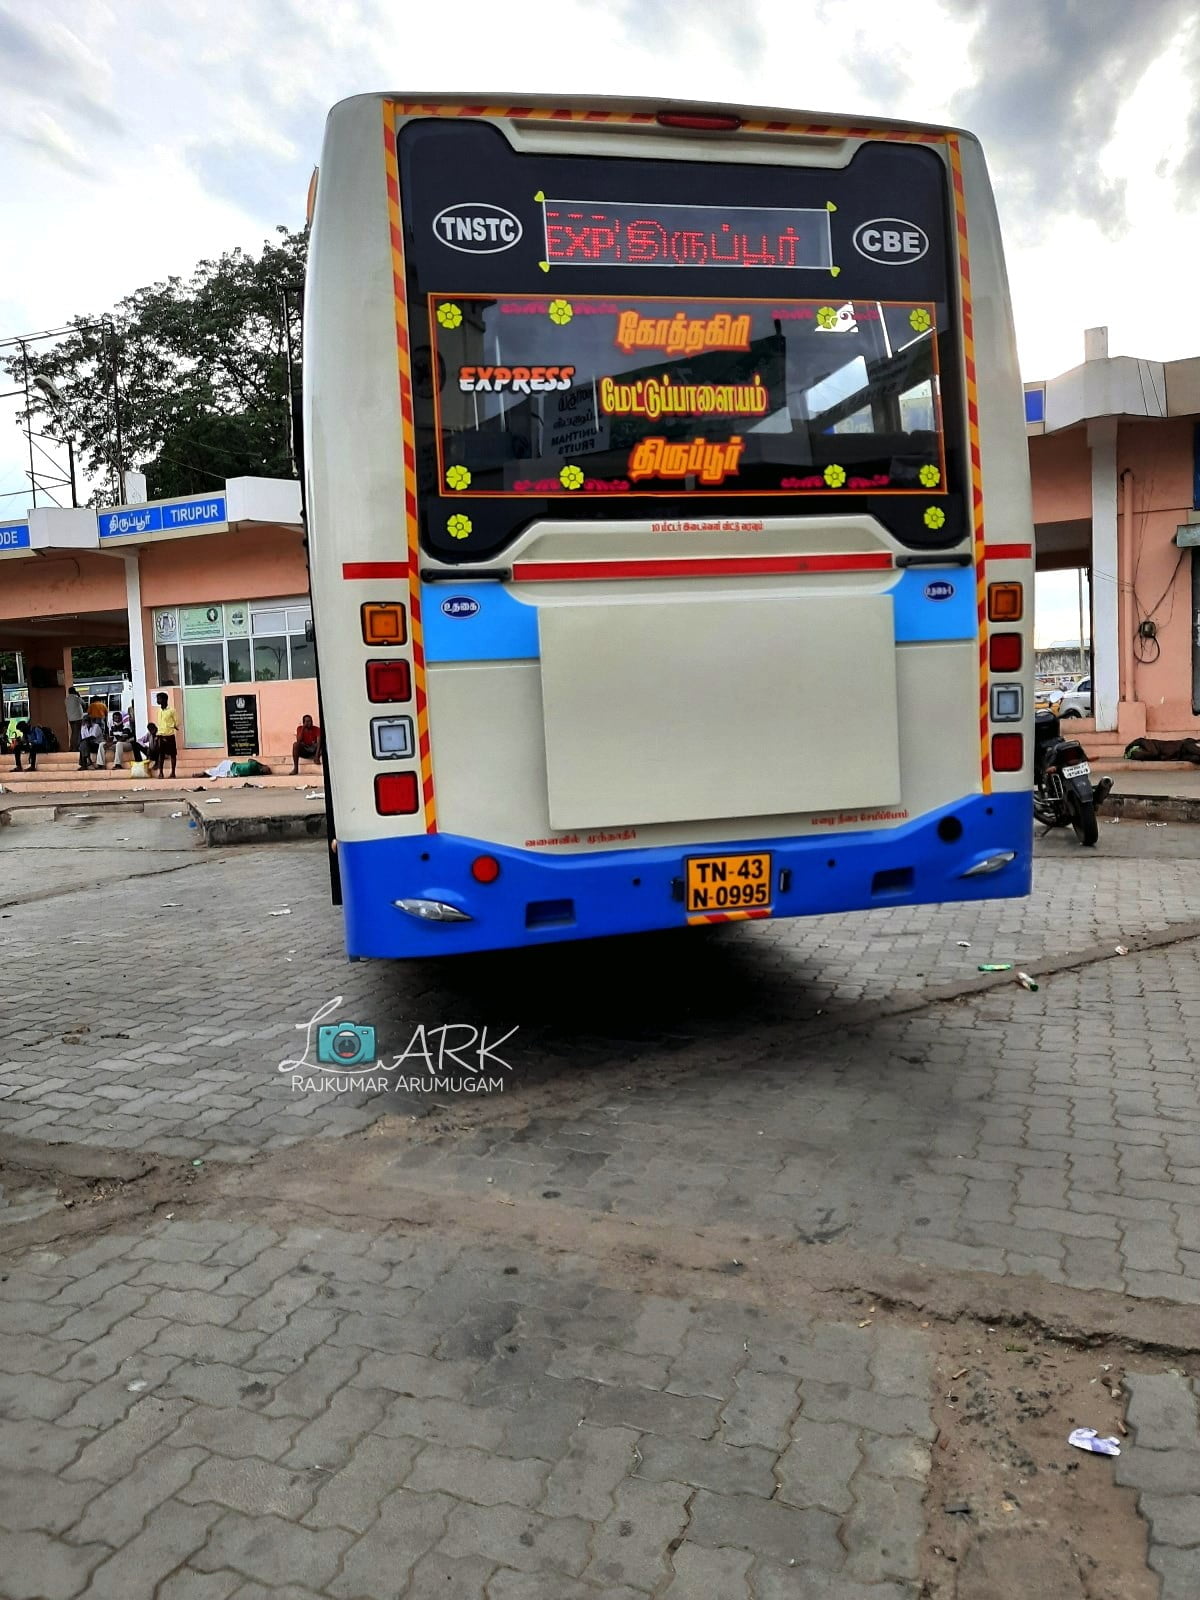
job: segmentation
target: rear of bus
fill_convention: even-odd
[[[981,151],[971,136],[937,128],[820,122],[801,113],[560,99],[494,103],[360,96],[330,113],[317,185],[306,299],[305,422],[313,599],[348,951],[352,957],[444,954],[719,921],[1028,894],[1031,862],[1032,527],[1021,393],[997,222]]]

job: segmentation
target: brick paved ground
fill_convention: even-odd
[[[143,856],[138,870],[174,869],[123,884],[75,888],[60,862],[48,877],[33,846],[5,855],[7,907],[0,914],[6,994],[22,996],[0,1058],[0,1138],[135,1149],[213,1164],[359,1130],[389,1111],[429,1111],[398,1096],[296,1096],[275,1063],[296,1048],[295,1022],[338,993],[344,1017],[373,1024],[388,1055],[422,1022],[519,1026],[505,1094],[417,1123],[405,1151],[376,1175],[380,1191],[546,1200],[560,1219],[651,1219],[757,1247],[853,1245],[876,1256],[1067,1286],[1200,1306],[1200,1132],[1195,1079],[1200,841],[1122,825],[1096,856],[1048,843],[1029,903],[903,911],[574,947],[444,966],[344,965],[317,847]],[[266,1600],[266,1595],[547,1600],[666,1595],[672,1600],[894,1600],[915,1595],[931,1423],[930,1350],[910,1326],[764,1311],[736,1299],[660,1298],[613,1285],[587,1253],[549,1255],[531,1236],[500,1254],[418,1233],[277,1231],[235,1222],[158,1220],[74,1252],[24,1252],[0,1288],[0,1600],[111,1595],[127,1600]],[[1116,1469],[1138,1492],[1165,1600],[1193,1594],[1199,1450],[1194,1390],[1164,1368],[1129,1380],[1131,1443]],[[1159,946],[1057,972],[1032,994],[1009,982],[961,1000],[920,1002],[989,959],[1039,960],[1155,938]],[[10,1241],[55,1195],[13,1188],[0,1202]]]
[[[160,1224],[136,1236],[111,1236],[69,1257],[39,1251],[8,1276],[0,1309],[6,1353],[0,1399],[0,1592],[9,1600],[97,1597],[186,1596],[476,1597],[503,1600],[624,1600],[653,1592],[687,1600],[837,1595],[840,1600],[896,1600],[914,1592],[931,1437],[928,1358],[913,1333],[764,1313],[735,1303],[642,1298],[601,1285],[584,1271],[551,1270],[527,1247],[497,1253],[369,1234],[195,1222]]]

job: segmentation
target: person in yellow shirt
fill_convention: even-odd
[[[158,735],[156,758],[156,774],[159,779],[164,777],[164,763],[169,756],[172,780],[176,774],[178,718],[170,705],[168,695],[161,691],[155,696],[158,709],[156,726]]]

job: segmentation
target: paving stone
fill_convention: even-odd
[[[663,1593],[663,1600],[750,1600],[751,1594],[748,1579],[752,1558],[749,1552],[729,1549],[715,1550],[694,1545],[685,1540],[673,1554],[671,1560],[674,1576]]]
[[[1200,1453],[1190,1450],[1161,1451],[1135,1447],[1124,1449],[1121,1457],[1115,1459],[1113,1469],[1115,1482],[1123,1486],[1130,1486],[1151,1494],[1179,1495],[1200,1493]]]
[[[322,1481],[315,1473],[283,1467],[254,1457],[237,1460],[210,1456],[176,1493],[181,1501],[191,1504],[215,1503],[250,1517],[274,1515],[293,1522],[299,1520],[312,1504]],[[178,1455],[189,1454],[179,1450]]]
[[[680,1433],[699,1438],[712,1438],[717,1426],[718,1403],[703,1397],[678,1396],[650,1390],[599,1386],[592,1397],[587,1412],[589,1420],[600,1426],[622,1426],[645,1432],[672,1436]]]
[[[843,1566],[845,1553],[838,1540],[838,1517],[814,1508],[797,1509],[778,1502],[731,1494],[719,1495],[699,1489],[693,1502],[687,1537],[698,1544],[717,1547],[728,1546],[745,1549],[782,1565],[794,1560],[800,1566],[838,1573]]]
[[[639,1436],[632,1430],[586,1426],[575,1429],[570,1438],[566,1455],[549,1472],[545,1485],[545,1496],[538,1508],[549,1517],[579,1517],[592,1522],[602,1521],[613,1509],[613,1494],[618,1484],[636,1468],[635,1451]]]
[[[686,1335],[681,1353],[671,1361],[668,1381],[665,1385],[668,1392],[686,1395],[708,1396],[724,1400],[733,1392],[735,1374],[746,1361],[746,1355],[740,1346],[725,1338],[693,1329]]]
[[[578,1577],[589,1557],[589,1527],[576,1518],[548,1518],[537,1513],[505,1505],[482,1507],[462,1503],[454,1505],[447,1519],[445,1533],[438,1547],[441,1553],[455,1557],[484,1557],[519,1570],[538,1571],[546,1568]]]
[[[401,1592],[416,1563],[440,1541],[456,1503],[444,1494],[419,1494],[401,1491],[389,1495],[381,1504],[377,1521],[353,1544],[343,1559],[341,1571],[327,1586],[330,1595],[356,1600],[360,1597]],[[485,1550],[451,1551],[447,1554],[492,1559],[492,1552]],[[459,1507],[464,1511],[478,1509]]]
[[[312,1527],[339,1526],[358,1533],[365,1532],[378,1515],[381,1502],[404,1481],[419,1450],[425,1448],[423,1442],[414,1439],[368,1436],[358,1443],[348,1463],[333,1475],[321,1474],[318,1478],[319,1491],[315,1503],[303,1520]]]
[[[895,1438],[863,1433],[860,1439],[863,1452],[862,1459],[864,1470],[876,1478],[888,1481],[897,1478],[907,1478],[923,1484],[930,1470],[931,1452],[928,1445],[911,1438]]]
[[[1129,1373],[1125,1380],[1128,1399],[1126,1418],[1138,1450],[1200,1450],[1200,1417],[1188,1380],[1180,1374]]]
[[[151,1396],[141,1399],[122,1420],[86,1446],[63,1474],[69,1480],[88,1478],[107,1483],[119,1483],[150,1448],[175,1430],[189,1408],[184,1400],[164,1400]]]
[[[601,1589],[592,1584],[568,1577],[558,1571],[540,1572],[517,1571],[505,1567],[497,1569],[487,1585],[487,1600],[644,1600],[644,1592],[623,1587],[606,1586]]]
[[[1165,1495],[1143,1494],[1139,1499],[1138,1510],[1149,1526],[1151,1549],[1160,1544],[1181,1548],[1192,1548],[1200,1545],[1200,1495]]]
[[[913,1600],[913,1586],[887,1583],[866,1585],[841,1574],[833,1575],[799,1567],[779,1567],[767,1562],[757,1561],[751,1569],[752,1591],[756,1600]]]
[[[860,1430],[848,1424],[815,1422],[804,1418],[795,1423],[792,1442],[779,1458],[774,1471],[779,1485],[777,1499],[782,1503],[798,1507],[817,1507],[840,1514],[851,1510],[854,1498],[850,1485],[860,1461]]]
[[[645,1435],[638,1445],[644,1459],[634,1468],[637,1477],[656,1482],[676,1482],[721,1493],[751,1494],[769,1498],[775,1493],[774,1453],[758,1447],[736,1447],[717,1441],[701,1441],[689,1439],[668,1439]]]
[[[197,1508],[215,1525],[202,1550],[191,1556],[191,1565],[206,1571],[231,1568],[273,1588],[286,1584],[306,1584],[320,1589],[336,1574],[341,1556],[351,1542],[351,1535],[339,1529],[311,1529],[272,1515],[248,1516],[211,1507]]]
[[[269,1461],[276,1461],[289,1450],[297,1426],[295,1418],[270,1419],[256,1413],[240,1409],[195,1406],[183,1418],[170,1441],[176,1447],[201,1445],[218,1454],[234,1458],[253,1456]],[[187,1402],[179,1401],[174,1403],[186,1407]]]
[[[418,1492],[437,1490],[480,1505],[506,1504],[531,1508],[542,1498],[547,1471],[546,1463],[535,1460],[523,1461],[492,1457],[478,1450],[446,1447],[430,1444],[418,1454],[404,1486]]]
[[[349,1381],[356,1386],[388,1390],[408,1397],[421,1399],[434,1398],[463,1399],[477,1370],[472,1362],[452,1362],[406,1352],[384,1355],[378,1352],[362,1353],[358,1374]]]
[[[733,1395],[721,1412],[720,1426],[721,1438],[725,1443],[738,1446],[759,1445],[774,1451],[782,1450],[787,1443],[790,1425],[799,1407],[798,1388],[795,1378],[746,1370],[738,1375]]]
[[[0,1416],[15,1422],[33,1419],[52,1421],[68,1412],[87,1386],[81,1382],[70,1383],[54,1378],[25,1373],[9,1374],[0,1373]]]
[[[408,1588],[405,1592],[405,1600],[487,1600],[485,1585],[496,1568],[495,1563],[487,1558],[469,1557],[457,1559],[433,1552],[421,1560],[414,1569]]]
[[[96,1564],[111,1553],[105,1545],[72,1546],[43,1532],[28,1531],[6,1534],[3,1541],[3,1567],[0,1574],[5,1600],[70,1600],[82,1590]]]
[[[1194,1600],[1200,1592],[1200,1550],[1192,1549],[1183,1550],[1161,1546],[1150,1551],[1148,1565],[1162,1577],[1160,1600]]]
[[[919,1547],[924,1532],[923,1485],[906,1479],[884,1481],[861,1472],[853,1482],[854,1503],[842,1526],[842,1538],[846,1547],[848,1571],[857,1578],[869,1582],[917,1578],[919,1569]]]
[[[930,1362],[928,1346],[919,1331],[914,1329],[879,1327],[876,1331],[875,1348],[868,1362],[874,1386],[882,1395],[913,1396],[927,1401],[930,1394]]]
[[[442,1446],[474,1446],[484,1450],[495,1448],[504,1433],[504,1422],[500,1414],[468,1406],[456,1401],[433,1398],[421,1400],[400,1397],[392,1402],[373,1431],[388,1437],[409,1436]]]
[[[31,1470],[59,1472],[69,1465],[93,1436],[90,1431],[31,1419],[24,1422],[6,1422],[0,1430],[0,1470],[23,1472]]]
[[[11,1532],[40,1531],[59,1534],[77,1521],[86,1503],[96,1495],[101,1486],[91,1482],[68,1483],[48,1472],[0,1468],[0,1528]]]
[[[666,1385],[668,1373],[668,1359],[662,1356],[635,1355],[630,1352],[600,1348],[567,1346],[558,1348],[546,1368],[553,1376],[564,1378],[580,1378],[602,1384],[660,1389]]]
[[[670,1572],[668,1564],[670,1546],[681,1537],[688,1523],[688,1505],[695,1492],[689,1486],[672,1483],[655,1483],[634,1479],[620,1484],[615,1492],[613,1510],[593,1531],[590,1543],[591,1557],[583,1576],[600,1585],[621,1585],[648,1591],[655,1589]]]
[[[845,1384],[821,1384],[805,1382],[802,1391],[803,1414],[806,1420],[845,1422],[880,1433],[895,1436],[911,1435],[931,1441],[936,1431],[929,1416],[929,1402],[912,1397],[887,1396],[854,1389]]]
[[[237,1591],[245,1592],[243,1574],[233,1572],[201,1573],[187,1567],[167,1578],[159,1587],[157,1600],[227,1600]]]

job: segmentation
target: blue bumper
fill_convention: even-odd
[[[1032,800],[1028,793],[974,796],[893,828],[664,848],[631,848],[557,857],[447,834],[356,842],[338,842],[348,956],[398,958],[462,953],[685,926],[688,922],[681,895],[686,857],[769,850],[775,889],[771,915],[785,917],[858,911],[882,906],[1019,897],[1029,894],[1032,868]],[[398,899],[436,900],[468,912],[470,921],[436,922],[418,919],[394,906]],[[482,886],[471,877],[470,862],[483,853],[498,860],[501,871],[495,882]],[[1016,857],[1000,870],[977,876],[963,876],[975,864],[1006,850]]]

